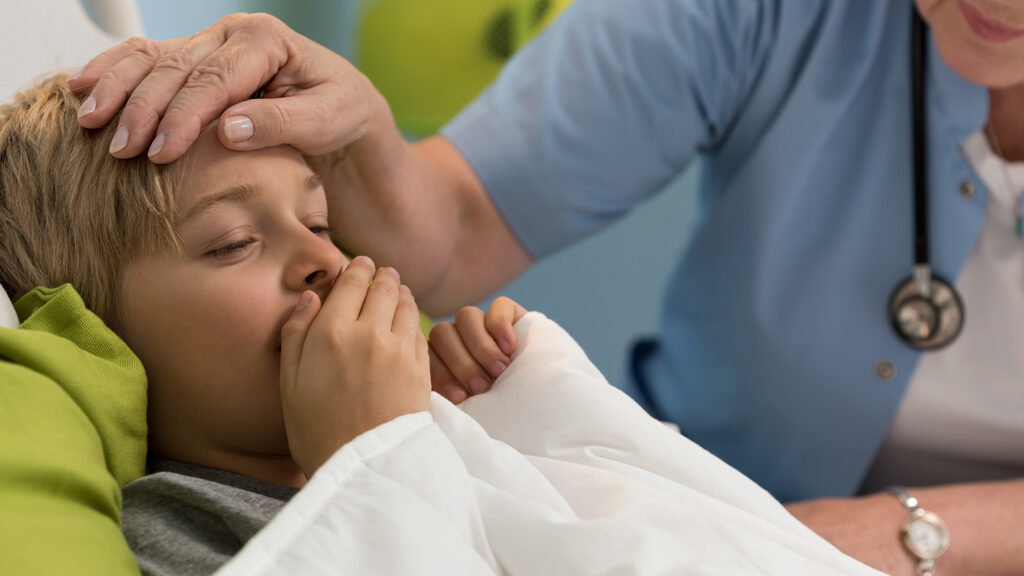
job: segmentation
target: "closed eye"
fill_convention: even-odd
[[[326,226],[309,226],[308,229],[315,234],[324,236],[330,238],[332,230]]]
[[[225,246],[208,251],[206,254],[208,256],[220,258],[232,256],[243,250],[256,240],[249,238],[247,239],[231,243]]]

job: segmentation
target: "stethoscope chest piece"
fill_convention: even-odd
[[[941,348],[953,341],[962,330],[964,319],[964,311],[962,303],[957,293],[948,282],[933,275],[923,286],[919,278],[911,276],[897,287],[890,300],[889,312],[893,327],[901,339],[914,348],[922,350],[933,350]]]

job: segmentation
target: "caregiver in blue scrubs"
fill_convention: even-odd
[[[629,393],[645,407],[768,489],[807,525],[851,555],[893,574],[1024,573],[1024,294],[1024,250],[1019,232],[1024,168],[1024,6],[1021,0],[706,0],[578,0],[550,28],[509,62],[498,80],[435,137],[408,146],[401,138],[379,93],[344,60],[267,17],[233,16],[188,40],[126,43],[94,59],[71,84],[95,97],[80,122],[89,128],[109,122],[127,101],[111,153],[122,158],[147,152],[155,162],[170,162],[183,154],[204,124],[217,118],[222,143],[240,150],[288,142],[311,156],[328,189],[336,239],[351,250],[399,268],[427,313],[444,314],[485,297],[541,258],[607,226],[662,189],[698,157],[703,160],[702,217],[667,289],[658,337],[635,348]],[[927,251],[932,273],[955,287],[966,320],[948,344],[922,351],[896,334],[889,301],[916,261],[914,160],[922,158],[926,197]],[[922,101],[912,105],[911,33],[915,7],[928,24],[922,40]],[[915,152],[912,116],[917,108],[925,138]],[[245,99],[263,85],[263,99]]]

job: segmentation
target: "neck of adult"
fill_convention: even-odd
[[[992,146],[994,150],[999,150],[1006,161],[1015,162],[1024,161],[1024,84],[1005,88],[989,89],[989,140],[995,139]]]

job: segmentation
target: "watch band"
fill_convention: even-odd
[[[908,513],[908,517],[901,529],[902,541],[905,549],[917,559],[916,576],[935,576],[935,560],[945,552],[949,544],[949,533],[944,521],[937,515],[921,507],[918,500],[903,486],[890,486],[885,490],[895,495]]]

